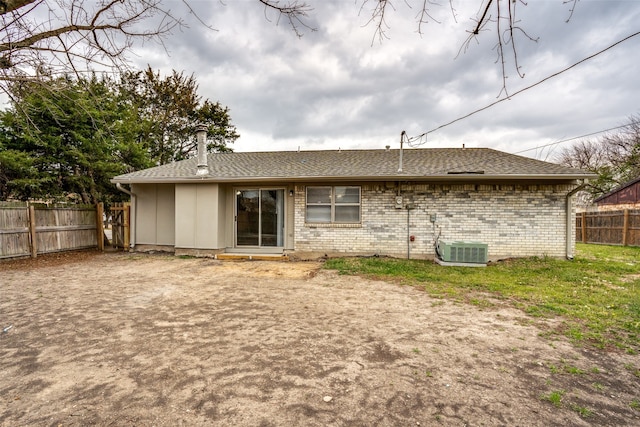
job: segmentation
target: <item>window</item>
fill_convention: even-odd
[[[313,223],[356,223],[360,222],[360,187],[352,186],[325,186],[321,187],[306,187],[306,222]]]

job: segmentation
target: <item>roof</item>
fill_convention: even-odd
[[[580,170],[486,148],[424,148],[399,150],[357,150],[212,153],[208,155],[208,175],[196,175],[198,159],[194,158],[121,175],[112,179],[112,183],[151,183],[200,182],[315,181],[319,180],[368,181],[405,180],[420,181],[468,181],[513,179],[544,180],[568,180],[592,178],[597,175]],[[402,169],[399,168],[402,154]]]
[[[594,198],[594,203],[604,202],[602,204],[612,204],[628,202],[632,202],[640,200],[640,192],[637,194],[630,194],[634,191],[628,191],[629,188],[640,182],[640,176],[637,178],[624,183],[611,191],[595,199]],[[625,201],[620,201],[618,197],[613,198],[610,196],[619,195],[619,194],[623,196],[621,198]],[[606,199],[613,199],[611,200],[604,200]]]

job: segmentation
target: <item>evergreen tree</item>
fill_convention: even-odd
[[[44,86],[25,83],[16,91],[21,97],[14,100],[13,107],[0,115],[2,152],[0,156],[0,169],[5,180],[3,199],[11,196],[22,199],[37,198],[57,198],[71,194],[75,195],[85,203],[95,203],[113,192],[109,179],[130,168],[140,168],[149,165],[148,159],[130,153],[140,153],[140,148],[121,137],[125,124],[119,117],[125,112],[118,108],[117,101],[107,82],[94,78],[78,81],[67,78],[52,80],[45,91]]]
[[[120,96],[128,102],[137,111],[140,141],[146,146],[155,164],[163,164],[196,156],[196,143],[194,136],[198,125],[203,124],[207,127],[207,152],[232,150],[227,146],[233,143],[239,136],[235,127],[231,123],[228,108],[200,97],[197,93],[198,87],[194,76],[187,76],[174,70],[171,75],[163,78],[149,67],[143,72],[129,73],[123,76],[119,86]]]
[[[23,82],[11,90],[16,94],[10,109],[0,112],[0,199],[15,198],[24,200],[38,198],[52,199],[75,195],[84,203],[108,202],[124,197],[109,181],[113,176],[167,162],[184,159],[196,154],[195,130],[201,122],[208,127],[208,151],[231,151],[227,146],[239,136],[231,122],[227,108],[198,96],[196,80],[176,72],[164,79],[149,69],[145,72],[131,73],[118,80],[95,77],[77,80],[67,77],[52,79],[45,85]]]

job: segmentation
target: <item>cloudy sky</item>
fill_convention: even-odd
[[[482,32],[465,50],[463,45],[485,0],[453,0],[455,18],[447,0],[429,6],[433,18],[417,33],[416,13],[423,1],[396,0],[387,13],[387,38],[381,42],[375,37],[375,26],[367,23],[374,0],[363,5],[361,0],[306,0],[313,8],[306,22],[317,31],[300,28],[304,35],[298,39],[289,25],[255,0],[189,0],[199,18],[216,30],[207,29],[178,2],[172,8],[190,27],[165,39],[165,48],[152,43],[137,48],[133,63],[142,69],[148,65],[167,74],[173,69],[196,76],[201,96],[230,107],[230,115],[241,136],[234,146],[235,151],[346,149],[398,148],[402,130],[410,136],[420,135],[496,101],[502,95],[502,74],[495,50],[496,34],[494,26]],[[568,142],[535,149],[562,140],[626,124],[630,115],[640,113],[640,36],[635,37],[555,78],[484,111],[428,134],[422,147],[489,147],[550,161]],[[579,0],[574,11],[561,0],[538,0],[518,5],[519,26],[538,42],[531,41],[521,32],[516,33],[518,59],[524,79],[513,69],[513,55],[507,54],[507,90],[512,94],[640,30],[640,2],[633,0]]]

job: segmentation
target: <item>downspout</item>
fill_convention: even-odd
[[[137,205],[137,199],[136,194],[129,190],[128,190],[121,185],[121,183],[116,183],[116,188],[122,192],[129,195],[131,199],[131,204],[133,208],[133,213],[132,217],[135,218],[137,211],[136,207]],[[136,221],[132,221],[130,218],[130,225],[129,223],[130,231],[130,248],[135,248],[136,225]]]
[[[407,259],[411,259],[411,237],[410,218],[410,213],[414,208],[414,206],[412,202],[411,202],[406,205],[407,213]]]
[[[587,186],[587,182],[585,179],[579,186],[567,193],[566,198],[566,202],[565,206],[566,210],[566,258],[570,260],[574,258],[572,251],[573,248],[571,244],[572,239],[573,238],[569,237],[575,234],[575,228],[571,225],[573,225],[572,216],[573,210],[572,197],[578,192]]]
[[[410,249],[410,212],[409,205],[407,205],[407,259],[409,260],[411,256]]]

